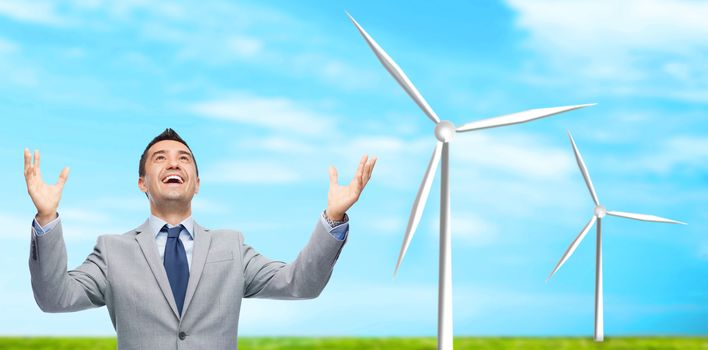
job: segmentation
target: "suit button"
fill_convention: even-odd
[[[186,337],[187,336],[185,332],[180,332],[178,335],[178,336],[180,340],[184,340]]]

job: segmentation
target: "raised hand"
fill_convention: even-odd
[[[328,195],[328,205],[326,211],[326,215],[332,220],[341,220],[344,216],[345,212],[358,200],[363,190],[371,177],[372,172],[377,159],[373,156],[371,160],[368,159],[368,155],[363,155],[353,179],[348,186],[339,186],[337,179],[337,171],[334,166],[330,166],[329,170],[330,184]]]
[[[34,153],[34,161],[32,161],[32,156],[29,149],[24,149],[24,171],[28,192],[37,210],[37,220],[40,225],[43,226],[55,219],[57,215],[56,212],[60,201],[63,188],[69,174],[69,168],[64,168],[60,174],[57,183],[49,185],[44,182],[41,177],[40,164],[40,155],[37,149]]]

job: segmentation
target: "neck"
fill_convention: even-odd
[[[173,226],[177,225],[192,215],[191,210],[191,202],[186,205],[167,205],[163,204],[159,206],[151,203],[151,214],[165,221],[169,224]]]

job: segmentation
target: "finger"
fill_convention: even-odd
[[[363,186],[366,186],[371,176],[371,173],[373,169],[373,167],[376,161],[376,157],[372,157],[372,158],[367,164],[364,171],[363,182]]]
[[[364,186],[367,184],[370,179],[375,165],[377,160],[377,157],[373,156],[371,161],[367,168],[366,177],[365,176]]]
[[[33,171],[35,175],[38,175],[40,170],[40,155],[38,150],[35,150],[34,153],[34,162]]]
[[[63,187],[66,182],[67,181],[70,170],[70,168],[69,167],[65,167],[60,174],[59,177],[57,184],[58,184],[60,188],[64,188]]]
[[[363,183],[362,181],[362,177],[364,172],[364,168],[368,158],[368,155],[364,155],[361,159],[359,165],[355,174],[354,178],[357,182],[359,185]]]
[[[337,184],[337,177],[338,177],[336,168],[334,166],[330,166],[329,169],[330,186],[333,186]]]
[[[359,177],[360,176],[365,164],[368,157],[368,155],[363,155],[360,160],[360,162],[355,173],[355,177]]]
[[[25,176],[27,176],[31,166],[31,156],[30,152],[28,148],[25,148],[24,151],[24,166]]]
[[[374,162],[375,157],[372,157],[371,160],[367,160],[367,161],[363,169],[361,179],[362,177],[362,185],[365,185],[368,180],[368,178],[370,175],[370,171],[373,160]]]

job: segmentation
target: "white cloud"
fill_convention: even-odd
[[[305,75],[316,78],[338,88],[356,89],[374,87],[380,75],[348,63],[346,58],[330,52],[332,48],[323,46],[332,42],[321,30],[313,30],[311,23],[306,23],[286,12],[270,7],[254,6],[232,2],[200,4],[196,6],[159,1],[123,1],[113,4],[82,6],[86,8],[104,8],[113,20],[136,19],[135,13],[147,14],[148,20],[135,21],[135,25],[145,38],[174,45],[177,53],[173,56],[180,60],[192,60],[210,64],[226,64],[236,60],[255,66],[266,66],[270,72],[276,71],[284,75]],[[200,20],[207,17],[209,21]]]
[[[607,0],[599,1],[584,0],[568,1],[542,0],[529,1],[511,0],[507,2],[520,13],[516,23],[521,27],[530,30],[533,42],[549,49],[559,50],[563,53],[581,56],[586,53],[598,50],[597,55],[606,54],[612,49],[622,50],[614,54],[620,55],[636,49],[644,49],[668,52],[684,53],[692,47],[708,47],[704,39],[708,32],[708,25],[703,14],[708,13],[708,3],[683,0],[631,0],[619,2]],[[685,46],[686,42],[692,46]]]
[[[244,94],[234,94],[230,97],[199,102],[193,104],[188,107],[189,111],[199,116],[212,119],[217,119],[258,126],[273,130],[284,132],[292,132],[310,135],[322,134],[333,128],[333,118],[322,115],[305,107],[290,99],[281,97],[263,97]]]
[[[87,53],[85,48],[77,47],[72,47],[64,50],[63,49],[62,55],[65,57],[73,59],[81,59],[86,57],[86,53]]]
[[[229,63],[236,59],[252,63],[261,63],[264,58],[264,50],[265,42],[260,38],[240,33],[214,37],[212,33],[191,32],[172,27],[165,23],[147,23],[144,28],[144,35],[151,39],[170,43],[175,45],[176,51],[175,57],[180,60],[197,61],[210,64],[222,64]]]
[[[650,171],[655,173],[664,174],[675,172],[680,172],[693,171],[697,170],[702,171],[708,170],[708,165],[705,160],[708,159],[708,137],[690,136],[681,135],[670,138],[658,145],[657,149],[653,152],[634,159],[630,158],[625,160],[620,164],[616,164],[617,166],[634,171]]]
[[[666,171],[674,167],[681,165],[705,170],[708,166],[705,161],[708,157],[708,138],[704,137],[680,136],[671,138],[667,141],[663,150],[657,157],[652,157],[651,161],[658,171]]]
[[[142,25],[143,34],[148,38],[165,42],[183,44],[185,46],[190,39],[189,33],[183,30],[171,27],[159,22],[148,22]]]
[[[82,209],[78,207],[63,207],[59,209],[64,236],[68,239],[85,240],[93,241],[100,235],[107,234],[119,234],[128,230],[123,223],[119,224],[115,222],[116,216],[114,212],[112,216],[105,213],[108,211],[99,211],[101,208],[94,203],[92,206],[84,205],[81,207],[90,207],[94,209]]]
[[[393,136],[365,135],[351,135],[341,138],[302,138],[298,135],[284,135],[262,139],[245,139],[235,143],[239,154],[269,151],[263,159],[256,161],[239,157],[227,162],[208,167],[203,176],[204,181],[255,183],[279,183],[325,181],[327,165],[331,162],[339,171],[339,184],[348,184],[362,154],[376,155],[378,159],[371,184],[392,190],[397,194],[390,199],[399,208],[409,209],[429,160],[435,141],[432,136],[407,139]],[[570,148],[552,146],[545,140],[533,134],[504,132],[490,136],[482,132],[461,134],[453,141],[451,149],[451,181],[454,193],[453,200],[478,207],[486,211],[502,208],[509,215],[529,215],[545,206],[556,207],[554,194],[573,187],[580,178]],[[495,231],[489,223],[481,222],[481,217],[465,226],[483,226],[488,233]],[[436,184],[431,191],[431,198],[437,197],[438,188]],[[336,128],[328,132],[338,136],[344,133]],[[472,237],[480,232],[466,230],[466,234]],[[382,226],[394,231],[393,223],[387,223]],[[468,210],[466,206],[454,210]],[[535,203],[531,207],[524,203]]]
[[[236,35],[229,38],[226,43],[227,46],[233,54],[240,57],[251,58],[259,54],[262,50],[264,45],[262,41],[256,38],[247,36],[240,35]]]
[[[545,179],[549,181],[567,178],[574,170],[573,164],[569,161],[570,149],[561,149],[547,145],[543,140],[530,134],[516,133],[507,133],[500,135],[489,136],[483,133],[458,134],[452,148],[453,166],[463,167],[464,166],[489,170],[513,175],[518,178],[533,179]]]
[[[140,192],[138,190],[136,185],[135,191],[135,195],[131,197],[104,197],[93,199],[91,207],[96,208],[100,208],[106,212],[129,212],[144,213],[149,207],[149,203],[146,197]]]
[[[526,44],[530,50],[540,53],[543,59],[533,65],[528,81],[543,81],[578,85],[577,81],[581,78],[585,86],[593,82],[604,83],[596,85],[597,93],[626,95],[663,96],[682,99],[708,101],[708,67],[704,63],[705,54],[708,50],[708,23],[704,18],[708,10],[708,3],[698,1],[678,0],[663,0],[595,1],[589,0],[567,1],[539,0],[531,1],[507,0],[508,5],[517,12],[516,25],[529,34]],[[550,74],[542,69],[546,64],[554,73]],[[559,78],[539,78],[548,74]]]
[[[35,87],[38,83],[38,71],[33,67],[32,67],[17,54],[23,49],[19,44],[12,40],[0,37],[0,72],[3,76],[3,80],[9,82],[13,83],[22,87]]]
[[[0,54],[11,54],[16,52],[19,50],[19,46],[14,42],[7,39],[1,38],[0,39]]]
[[[699,249],[699,258],[703,260],[708,260],[708,243],[704,243]]]
[[[57,13],[53,2],[39,1],[4,0],[0,2],[0,15],[8,17],[18,21],[28,22],[53,26],[66,24],[68,21]]]
[[[60,213],[63,219],[70,221],[77,221],[84,222],[88,224],[96,224],[105,223],[109,219],[107,215],[101,212],[93,210],[87,209],[74,208],[68,207],[70,208],[62,208]]]
[[[456,208],[452,208],[456,214],[451,219],[450,225],[454,244],[461,243],[464,245],[473,247],[489,245],[495,243],[498,236],[498,226],[491,221],[469,212],[460,213]],[[428,229],[424,231],[433,236],[436,241],[439,236],[439,220],[436,209],[427,207],[427,210],[436,211],[435,219],[428,222]],[[404,233],[405,225],[398,228],[400,233]],[[418,231],[422,231],[419,227]]]
[[[69,208],[63,208],[59,210],[62,220],[64,236],[70,239],[82,239],[93,240],[100,234],[106,234],[110,233],[114,234],[126,231],[124,227],[120,227],[112,223],[110,219],[105,215],[97,211]],[[32,215],[14,215],[6,213],[0,213],[0,221],[3,222],[5,237],[10,238],[25,238],[29,239],[31,233]]]
[[[411,141],[392,136],[370,136],[363,135],[353,138],[347,148],[348,149],[359,149],[363,150],[368,149],[376,150],[376,152],[387,153],[396,153],[405,152],[409,150],[420,150],[420,143],[416,140]],[[434,147],[435,141],[431,140],[428,144],[431,152]]]
[[[123,0],[119,1],[93,0],[74,0],[70,3],[77,9],[83,11],[105,11],[113,18],[123,20],[130,19],[136,14],[144,15],[149,14],[167,20],[183,19],[189,16],[190,11],[176,2],[155,0],[150,1],[140,0]]]
[[[90,241],[95,241],[99,235],[114,234],[121,234],[129,230],[123,225],[103,224],[105,223],[96,224],[77,222],[65,220],[67,221],[62,221],[62,228],[65,239],[73,241],[83,240]]]
[[[198,196],[193,198],[192,203],[192,209],[196,212],[206,212],[220,214],[226,213],[230,210],[228,207],[222,204],[206,199],[205,199]]]
[[[72,0],[72,4],[79,8],[90,9],[95,9],[103,5],[104,1],[105,0]]]
[[[459,134],[452,143],[451,179],[453,186],[454,213],[460,215],[454,219],[454,235],[462,244],[487,245],[496,242],[498,232],[509,230],[510,224],[496,225],[504,217],[535,217],[544,210],[553,210],[560,216],[586,202],[577,200],[559,209],[557,192],[571,192],[570,197],[586,200],[586,194],[579,175],[570,149],[565,142],[559,147],[536,134],[501,130]],[[377,131],[370,135],[349,133],[344,138],[311,137],[295,134],[280,134],[262,139],[255,138],[238,141],[238,150],[272,151],[266,158],[270,161],[252,164],[250,160],[238,159],[218,166],[218,170],[207,172],[211,175],[217,173],[234,175],[214,175],[219,181],[249,183],[282,183],[326,180],[318,171],[326,172],[326,163],[335,161],[340,173],[340,184],[348,182],[362,153],[376,154],[379,160],[370,186],[380,186],[391,192],[386,201],[396,219],[384,220],[373,225],[377,231],[402,234],[408,217],[409,210],[435,143],[434,135],[407,137],[409,133],[388,134],[392,130],[385,130],[386,136]],[[338,124],[326,134],[345,135]],[[438,186],[431,190],[431,203],[438,195]],[[428,204],[427,213],[433,216],[436,208]],[[244,174],[243,169],[256,168],[252,174]],[[438,220],[431,220],[435,226]],[[430,231],[437,232],[437,226]]]
[[[5,238],[25,238],[29,239],[31,233],[32,213],[28,216],[24,217],[20,215],[7,213],[0,213],[0,220],[3,224],[3,234]]]
[[[309,51],[305,51],[294,55],[289,59],[290,63],[288,67],[294,71],[316,76],[336,87],[340,88],[355,89],[371,89],[381,82],[383,76],[376,71],[360,68],[347,62],[344,59],[321,53],[311,49]],[[283,52],[277,53],[273,53],[277,57],[290,56]]]
[[[392,234],[402,234],[406,228],[407,222],[407,218],[387,216],[385,217],[374,218],[373,220],[368,220],[363,224],[371,228],[377,233]]]
[[[248,138],[240,139],[238,143],[238,149],[252,149],[260,151],[266,151],[278,154],[299,155],[311,155],[319,151],[312,142],[309,142],[298,139],[291,136],[265,136],[267,137],[255,138]]]
[[[239,161],[229,161],[216,164],[205,170],[201,178],[205,181],[220,183],[291,183],[302,180],[295,170],[290,168],[286,165],[273,161],[266,161],[256,160],[252,161],[244,160]]]
[[[337,128],[330,128],[326,134],[310,136],[293,134],[267,137],[262,139],[252,138],[243,139],[236,142],[235,147],[239,156],[231,160],[205,167],[202,176],[203,181],[246,183],[290,183],[306,181],[327,181],[327,169],[330,164],[335,166],[339,173],[339,183],[344,185],[350,182],[362,154],[377,155],[378,160],[373,181],[395,188],[417,188],[419,180],[416,176],[411,176],[413,169],[423,168],[426,164],[411,162],[411,157],[419,157],[432,151],[433,141],[416,139],[408,141],[390,136],[360,136],[352,135],[333,139],[331,135],[339,135],[343,132]],[[252,153],[267,154],[259,160],[243,158],[242,154]]]
[[[497,238],[498,232],[497,225],[490,221],[473,214],[465,213],[454,216],[451,220],[451,226],[454,240],[470,246],[482,246],[494,243]],[[431,224],[430,231],[438,235],[439,229],[439,225],[438,220],[434,220]]]

